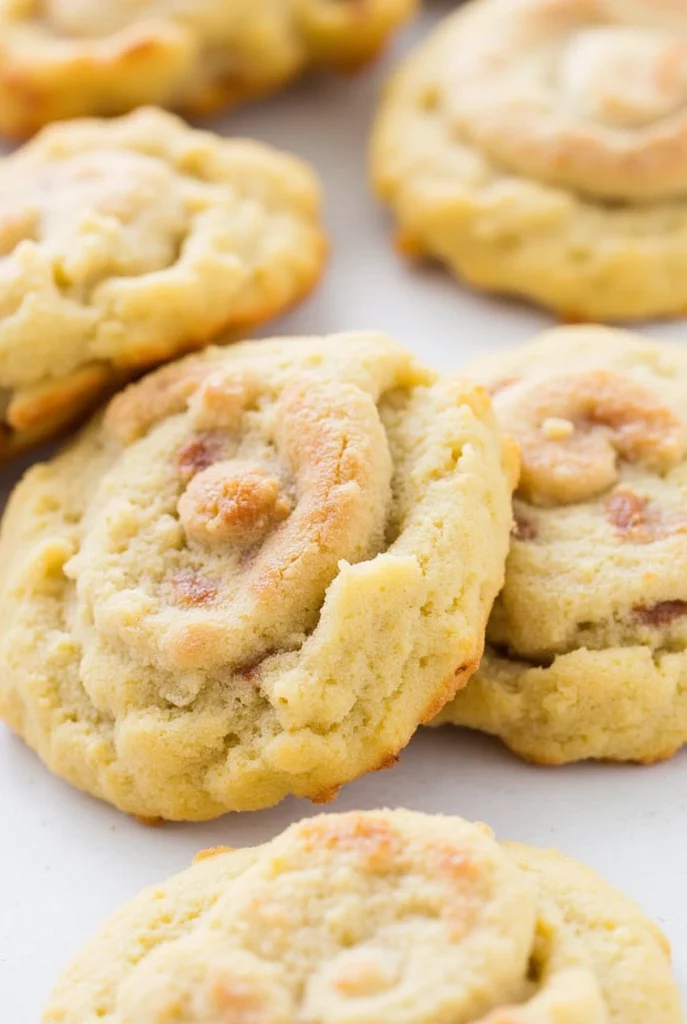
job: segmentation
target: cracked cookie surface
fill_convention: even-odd
[[[678,1024],[682,1019],[679,996],[671,973],[668,943],[656,926],[629,900],[588,869],[558,853],[495,840],[488,827],[454,818],[397,810],[324,815],[294,824],[272,841],[254,849],[210,851],[186,871],[145,892],[113,916],[61,977],[43,1018],[44,1024],[149,1024],[151,1020],[182,1024],[255,1024],[357,1024],[385,1020],[417,1024]]]
[[[399,245],[410,254],[429,255],[447,264],[458,276],[479,287],[525,297],[573,318],[614,322],[683,313],[687,305],[687,191],[687,8],[674,0],[639,0],[627,4],[606,0],[474,0],[446,18],[392,79],[380,112],[373,144],[373,175],[380,197],[391,205],[399,225]]]
[[[273,804],[289,793],[325,801],[345,781],[391,762],[421,721],[430,719],[464,682],[480,661],[488,612],[503,580],[517,458],[512,442],[504,440],[485,391],[459,379],[440,379],[393,342],[378,335],[342,335],[329,338],[262,341],[208,350],[163,368],[121,393],[62,455],[30,470],[12,497],[1,540],[0,713],[55,771],[74,784],[142,817],[197,819]]]
[[[320,189],[312,172],[296,158],[251,141],[226,139],[191,129],[171,115],[150,109],[113,121],[86,120],[53,126],[13,155],[0,159],[0,391],[4,396],[0,456],[6,456],[56,431],[109,389],[144,369],[207,343],[221,333],[256,324],[290,306],[312,287],[321,273],[327,247],[319,221]]]
[[[395,29],[411,16],[416,0],[250,0],[48,0],[0,0],[0,130],[14,136],[24,137],[50,121],[83,116],[120,114],[146,104],[175,108],[194,115],[206,114],[275,90],[309,68],[354,69],[374,57]]]
[[[536,762],[557,763],[589,758],[651,762],[669,757],[687,741],[687,352],[679,346],[645,340],[624,332],[596,327],[560,328],[515,351],[494,356],[473,367],[475,378],[490,388],[499,420],[522,447],[522,478],[514,500],[515,524],[504,587],[489,621],[485,658],[471,684],[441,714],[438,721],[472,726],[500,736],[515,752]]]

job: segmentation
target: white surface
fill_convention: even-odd
[[[414,739],[398,767],[349,785],[332,808],[338,810],[404,805],[425,811],[443,811],[488,821],[500,836],[557,847],[591,865],[634,898],[663,926],[674,944],[676,965],[683,987],[687,990],[687,754],[654,768],[591,765],[549,770],[524,765],[488,739],[452,730],[424,731]],[[291,821],[317,811],[308,802],[291,800],[263,813],[228,816],[206,825],[146,828],[53,778],[31,753],[0,726],[0,1019],[3,1024],[38,1024],[41,1009],[58,972],[109,912],[145,886],[185,867],[199,848],[221,844],[239,846],[264,841]],[[224,119],[225,130],[265,139],[308,157],[322,174],[327,194],[327,218],[333,241],[333,254],[326,281],[310,301],[272,329],[276,333],[323,333],[349,328],[384,328],[441,369],[456,369],[483,349],[514,345],[548,321],[530,309],[470,294],[439,271],[404,268],[389,246],[389,223],[367,192],[365,144],[380,82],[399,54],[449,5],[437,3],[374,71],[350,81],[309,82],[286,95]],[[687,339],[686,324],[646,328],[654,333]],[[7,488],[17,473],[5,473]]]

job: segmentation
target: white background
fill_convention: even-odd
[[[638,901],[661,924],[674,944],[676,969],[687,991],[687,750],[667,764],[648,768],[588,764],[557,769],[536,768],[519,762],[493,741],[453,729],[418,733],[397,767],[347,786],[333,810],[402,805],[421,810],[449,812],[488,821],[501,837],[557,847],[589,864]],[[0,725],[0,1019],[3,1024],[36,1024],[57,973],[109,912],[144,887],[186,867],[199,848],[223,844],[238,846],[263,842],[295,819],[316,812],[308,802],[289,800],[271,811],[226,817],[204,825],[170,825],[149,829],[53,778],[24,746]],[[324,333],[353,328],[379,328],[391,333],[440,369],[454,370],[485,349],[513,346],[550,321],[535,310],[467,292],[438,269],[406,268],[390,248],[390,224],[369,193],[366,177],[366,144],[380,84],[399,56],[451,6],[437,1],[373,70],[352,80],[312,80],[279,97],[230,116],[215,125],[228,133],[253,135],[305,156],[320,171],[326,190],[326,216],[334,247],[324,284],[304,306],[271,329],[276,333]],[[687,340],[684,323],[642,328],[652,333]],[[19,469],[3,475],[7,490]]]

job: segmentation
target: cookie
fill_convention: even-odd
[[[516,753],[533,761],[552,764],[588,758],[652,762],[671,756],[687,739],[687,349],[600,327],[559,328],[514,351],[496,355],[474,368],[475,377],[492,390],[499,420],[522,447],[522,476],[514,503],[516,525],[507,566],[505,585],[490,619],[485,657],[473,682],[438,719],[498,734]]]
[[[417,0],[276,0],[114,0],[4,0],[0,6],[0,130],[12,136],[26,136],[51,121],[84,116],[121,114],[146,104],[170,107],[195,115],[206,114],[275,90],[309,68],[353,69],[374,57],[393,31],[412,15]]]
[[[687,7],[674,0],[473,0],[448,16],[402,67],[391,82],[379,116],[373,144],[373,175],[380,197],[394,209],[402,250],[437,258],[474,286],[528,298],[570,318],[620,321],[685,313],[687,298]]]
[[[114,386],[146,368],[207,343],[224,330],[237,331],[276,314],[295,302],[314,285],[322,270],[326,246],[319,218],[320,190],[313,173],[297,159],[251,141],[226,139],[190,129],[172,115],[150,109],[113,121],[84,120],[51,127],[13,155],[0,159],[0,385],[3,395],[0,459],[57,431]]]
[[[666,939],[635,905],[588,869],[558,853],[496,841],[487,826],[447,817],[397,810],[325,815],[298,822],[267,844],[253,849],[212,851],[186,871],[141,894],[111,918],[60,979],[43,1018],[44,1024],[149,1024],[152,1020],[194,1024],[219,1024],[224,1021],[335,1022],[399,1021],[419,1024],[680,1024],[682,1016]]]
[[[487,614],[503,580],[517,455],[498,429],[486,391],[458,379],[439,379],[395,343],[376,334],[252,342],[208,351],[161,369],[121,394],[63,455],[28,472],[11,500],[0,543],[0,713],[58,775],[135,815],[173,819],[204,819],[226,811],[266,807],[290,793],[326,801],[344,781],[391,763],[422,720],[430,719],[474,671],[482,653]]]

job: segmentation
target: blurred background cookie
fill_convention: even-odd
[[[650,762],[669,757],[687,741],[687,352],[680,346],[653,342],[609,328],[581,327],[552,331],[529,344],[475,366],[475,376],[492,390],[498,418],[522,448],[522,475],[514,503],[515,526],[504,586],[489,622],[487,651],[475,679],[438,720],[480,728],[500,736],[517,753],[536,762],[555,763],[591,758]]]
[[[666,940],[636,906],[591,871],[556,852],[496,841],[486,825],[399,810],[319,816],[293,825],[272,841],[254,849],[211,851],[188,870],[141,894],[111,918],[61,977],[43,1017],[44,1024],[83,1024],[96,1019],[107,1024],[139,1024],[167,1020],[187,1024],[217,1024],[221,1021],[324,1022],[402,1021],[411,1024],[506,1024],[679,1024],[683,1019]]]
[[[381,109],[373,141],[373,175],[379,195],[394,209],[402,250],[437,257],[469,282],[483,288],[523,296],[572,318],[623,320],[685,313],[687,304],[687,8],[681,3],[647,0],[625,3],[609,0],[474,0],[447,17],[392,79]]]
[[[231,0],[2,0],[0,7],[0,130],[12,136],[26,136],[52,120],[84,116],[121,114],[147,103],[174,108],[193,114],[206,114],[276,89],[310,67],[328,67],[347,71],[373,58],[391,33],[412,14],[417,0]]]
[[[53,770],[78,786],[138,816],[193,820],[272,805],[289,793],[324,801],[339,785],[369,770],[390,765],[422,720],[429,720],[469,677],[481,659],[487,615],[503,580],[517,458],[512,444],[504,440],[484,390],[457,379],[439,379],[396,344],[376,334],[247,343],[210,350],[164,368],[123,392],[62,455],[29,471],[12,496],[0,543],[0,713]]]
[[[209,342],[221,332],[253,326],[291,306],[315,284],[324,266],[326,244],[319,218],[320,194],[316,176],[299,160],[258,143],[194,131],[174,116],[150,108],[114,121],[84,120],[50,127],[16,153],[0,160],[0,385],[3,401],[0,459],[49,435],[87,409],[98,397],[141,370]]]

